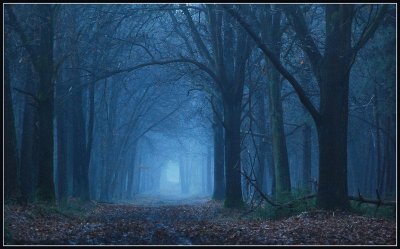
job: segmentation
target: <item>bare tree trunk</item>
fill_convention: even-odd
[[[211,166],[212,162],[211,161],[212,159],[211,154],[212,152],[210,147],[208,147],[207,154],[207,161],[206,178],[206,193],[209,194],[211,193],[212,189],[212,182],[211,175],[212,177],[211,170]]]
[[[376,138],[376,149],[377,161],[376,159],[377,165],[377,175],[376,173],[377,179],[377,188],[381,194],[383,190],[384,168],[382,164],[381,155],[381,144],[380,123],[379,102],[379,98],[376,84],[374,87],[374,102],[373,111],[376,129],[375,128]]]
[[[81,199],[85,201],[90,200],[89,181],[89,169],[91,156],[93,136],[94,118],[94,104],[95,92],[94,83],[91,83],[89,87],[89,115],[88,119],[89,119],[88,123],[86,144],[84,152],[84,161],[82,165],[82,172],[81,193]]]
[[[320,110],[318,111],[307,96],[297,80],[283,67],[280,61],[258,36],[251,27],[238,13],[227,7],[228,12],[240,23],[279,72],[286,78],[293,87],[298,95],[300,100],[310,113],[317,125],[320,154],[320,172],[317,204],[319,208],[328,209],[348,209],[350,206],[347,196],[347,141],[349,76],[352,65],[358,52],[368,41],[373,35],[384,17],[388,7],[384,5],[380,8],[374,20],[365,27],[365,32],[352,48],[351,36],[354,6],[336,4],[325,6],[326,37],[324,55],[322,55],[313,40],[302,12],[298,6],[292,5],[281,6],[285,11],[288,18],[295,30],[298,37],[301,41],[301,46],[303,50],[309,57],[314,74],[320,86]]]
[[[224,199],[225,195],[225,187],[224,164],[224,138],[222,122],[222,113],[217,102],[216,104],[217,108],[213,111],[217,111],[219,113],[213,113],[213,126],[214,148],[214,182],[213,199],[220,200]]]
[[[271,123],[272,141],[272,145],[276,182],[275,180],[276,188],[276,195],[277,201],[290,195],[291,187],[289,165],[283,121],[283,115],[281,95],[281,81],[279,72],[271,65],[268,72],[269,86],[270,121]],[[271,27],[269,32],[266,32],[267,39],[272,45],[276,56],[279,57],[280,53],[281,39],[280,27],[281,13],[279,10],[275,10],[274,14],[266,17],[271,19],[270,20]]]
[[[302,177],[303,187],[306,193],[311,193],[311,180],[312,182],[311,175],[311,128],[310,124],[306,123],[304,124],[303,133],[303,166]]]
[[[72,118],[73,128],[72,132],[73,144],[74,144],[73,149],[73,196],[77,198],[81,198],[82,183],[83,179],[83,166],[85,158],[84,156],[85,152],[85,139],[86,135],[85,128],[85,124],[83,112],[82,98],[82,94],[80,90],[75,90],[71,96],[73,104],[73,114]]]
[[[16,144],[16,135],[14,121],[14,113],[12,103],[11,86],[9,70],[9,63],[6,56],[6,60],[4,79],[4,120],[5,118],[4,128],[5,132],[4,133],[4,174],[4,198],[7,199],[19,195],[18,170],[18,160]]]
[[[130,158],[127,173],[128,177],[127,190],[127,197],[128,199],[132,199],[133,197],[134,175],[134,171],[136,163],[137,144],[137,142],[135,142],[135,143],[132,147],[132,149],[130,155],[131,155]]]
[[[38,168],[37,148],[38,136],[37,124],[38,120],[37,113],[37,109],[33,106],[35,103],[31,96],[27,96],[25,99],[22,129],[21,147],[20,156],[20,170],[21,192],[23,198],[27,200],[31,200],[34,193],[34,189],[37,185],[33,183],[35,178],[34,176]],[[25,91],[27,92],[36,93],[36,82],[30,81],[25,82]],[[28,71],[27,69],[28,79],[33,73],[33,68],[29,67]]]
[[[67,167],[71,165],[68,164],[68,147],[69,149],[68,143],[70,140],[69,135],[69,131],[68,120],[70,120],[70,115],[69,108],[67,108],[65,104],[66,100],[67,87],[58,86],[57,90],[57,94],[58,102],[56,105],[56,109],[57,115],[56,114],[57,134],[57,174],[58,196],[59,200],[66,199],[68,192],[68,180]]]
[[[187,178],[188,171],[187,167],[187,160],[184,160],[184,159],[182,156],[179,161],[180,174],[180,178],[181,190],[182,194],[186,194],[189,192]]]
[[[384,146],[384,157],[386,161],[386,176],[385,181],[381,184],[384,184],[383,192],[383,196],[387,196],[391,198],[394,198],[396,193],[396,163],[395,152],[394,148],[395,148],[394,144],[391,144],[390,140],[387,136],[384,140],[385,141]],[[392,134],[392,132],[396,129],[392,129],[396,126],[392,125],[394,124],[391,114],[386,119],[386,130],[388,134]]]
[[[320,85],[321,89],[320,104],[320,111],[321,117],[320,121],[317,125],[320,156],[319,184],[317,198],[317,205],[321,208],[328,209],[337,208],[348,209],[350,206],[348,199],[347,180],[347,141],[348,119],[348,105],[349,77],[351,62],[351,22],[345,21],[350,17],[352,10],[352,6],[334,5],[327,5],[326,9],[327,27],[329,31],[327,34],[324,65],[323,70],[320,75]],[[338,34],[342,35],[339,43],[337,39]],[[341,18],[334,17],[340,13]]]
[[[264,185],[265,185],[266,164],[267,150],[267,142],[268,138],[266,137],[256,139],[258,140],[257,145],[258,149],[257,153],[258,157],[257,163],[256,178],[256,183],[259,189],[265,191]],[[263,89],[251,89],[252,92],[254,92],[256,103],[255,108],[256,118],[255,122],[256,122],[257,131],[261,134],[267,134],[266,119],[265,107],[266,89],[262,88]],[[257,195],[258,193],[256,190],[255,194]]]
[[[284,132],[283,121],[283,116],[281,99],[280,90],[280,83],[279,78],[270,82],[270,104],[272,109],[270,114],[271,120],[272,144],[274,163],[275,176],[276,182],[276,195],[277,199],[282,198],[289,194],[291,189],[290,182],[290,176],[288,158],[286,144],[286,140]]]
[[[266,141],[266,156],[268,167],[268,172],[271,179],[270,185],[270,189],[271,195],[272,196],[274,200],[276,196],[276,182],[274,162],[272,147],[272,143],[271,140],[273,139],[270,139]],[[266,127],[266,131],[267,137],[272,137],[271,132],[271,128],[267,126]],[[271,107],[272,106],[268,105],[268,115],[271,111]]]
[[[36,97],[38,113],[38,142],[37,146],[38,156],[38,170],[37,193],[38,200],[48,202],[55,202],[55,194],[53,178],[53,131],[54,94],[53,77],[55,72],[54,68],[53,53],[53,45],[54,37],[53,33],[54,17],[55,19],[53,5],[39,5],[36,10],[46,17],[40,20],[39,47],[34,47],[20,25],[13,11],[11,5],[6,9],[11,22],[19,35],[24,46],[30,55],[36,72],[38,73],[40,81],[38,92]]]
[[[230,207],[239,207],[243,205],[242,193],[241,184],[241,172],[240,147],[241,139],[240,135],[241,117],[241,101],[234,101],[231,99],[224,99],[224,113],[225,135],[225,163],[226,161],[225,170],[226,181],[225,202],[225,206]]]
[[[326,88],[321,96],[323,103],[321,106],[321,112],[322,116],[320,125],[318,127],[318,133],[320,157],[319,187],[318,190],[317,202],[320,207],[327,209],[338,207],[348,208],[349,205],[347,197],[347,139],[348,109],[348,77],[339,71],[333,70],[336,65],[331,65],[328,70],[325,86]],[[339,86],[341,91],[338,90]]]
[[[134,195],[136,195],[140,193],[140,187],[141,183],[140,181],[142,180],[140,174],[141,173],[140,166],[142,166],[143,160],[143,150],[142,152],[139,148],[138,155],[138,162],[134,167],[134,176],[133,187],[133,191]]]
[[[39,133],[38,156],[39,160],[38,183],[37,189],[38,199],[44,201],[51,202],[55,202],[55,192],[53,178],[53,143],[54,145],[53,135],[54,131],[53,126],[54,100],[54,93],[53,78],[54,74],[53,49],[53,41],[54,37],[53,32],[53,25],[54,13],[53,6],[49,5],[42,5],[38,7],[40,12],[49,18],[43,19],[42,28],[40,36],[40,44],[38,56],[33,60],[35,60],[34,64],[39,75],[40,83],[38,95],[39,97],[38,109]]]

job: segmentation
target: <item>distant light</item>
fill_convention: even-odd
[[[180,181],[180,175],[179,168],[178,164],[170,161],[168,164],[166,171],[166,176],[168,181],[174,183],[179,183]]]

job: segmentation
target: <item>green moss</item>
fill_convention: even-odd
[[[277,191],[275,198],[275,202],[280,203],[286,203],[294,199],[293,198],[293,197],[291,192],[282,192],[278,193]],[[293,195],[296,196],[296,194]]]
[[[394,207],[386,206],[381,206],[377,208],[376,205],[368,204],[364,203],[360,204],[359,202],[354,201],[350,201],[351,207],[353,212],[358,214],[361,215],[372,217],[382,218],[393,219],[395,218],[395,209]]]

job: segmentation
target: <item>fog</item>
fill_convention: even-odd
[[[349,208],[348,196],[394,199],[396,191],[396,107],[395,11],[392,5],[349,5],[347,9],[336,9],[336,5],[284,5],[134,4],[76,4],[42,5],[16,4],[5,7],[5,86],[7,162],[5,186],[11,194],[16,188],[26,201],[43,200],[59,202],[70,199],[114,203],[134,203],[146,197],[157,200],[206,198],[225,201],[226,207],[237,207],[261,198],[278,202],[314,193],[320,208]]]

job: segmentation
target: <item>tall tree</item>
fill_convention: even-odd
[[[212,105],[214,106],[213,115],[213,121],[212,125],[213,130],[214,154],[214,180],[213,199],[220,200],[224,199],[225,195],[225,188],[224,165],[224,134],[222,122],[223,116],[221,108],[222,109],[220,101],[216,101],[213,97],[212,101],[214,101]]]
[[[311,182],[312,184],[311,175],[311,125],[306,121],[303,126],[303,158],[302,179],[302,186],[307,194],[311,192]]]
[[[4,184],[5,188],[4,193],[4,198],[8,199],[11,197],[15,197],[19,194],[18,171],[18,160],[16,144],[16,135],[14,121],[14,114],[12,102],[11,88],[9,68],[9,62],[6,52],[5,56],[6,60],[4,71],[4,116],[5,120],[4,129],[4,143],[5,147],[4,151],[5,155],[4,160],[5,167],[4,168]],[[7,40],[7,34],[6,37]],[[7,52],[7,46],[6,49]]]
[[[283,116],[281,92],[281,81],[279,72],[270,64],[267,73],[269,89],[270,122],[271,126],[272,142],[273,157],[275,177],[275,198],[278,200],[284,198],[290,194],[291,188],[289,166],[285,135],[284,131]],[[264,10],[265,17],[264,21],[266,25],[266,29],[263,33],[263,37],[271,46],[274,52],[274,55],[278,58],[280,57],[281,45],[281,34],[282,36],[280,21],[281,23],[281,10],[274,6],[267,5],[265,12]]]
[[[38,122],[37,118],[36,100],[31,96],[25,96],[25,101],[23,114],[21,142],[20,157],[20,170],[21,192],[23,198],[27,200],[31,200],[33,196],[35,186],[36,172],[38,168],[38,149],[36,145],[38,138],[38,131],[36,123]],[[36,93],[36,86],[37,82],[31,80],[25,82],[25,86],[24,91],[31,93]],[[27,78],[33,79],[33,69],[30,63],[27,72]]]
[[[294,5],[284,5],[284,10],[301,42],[301,47],[307,55],[311,63],[314,75],[320,87],[320,110],[318,111],[307,96],[299,83],[282,65],[272,51],[254,31],[250,25],[238,13],[227,7],[228,12],[232,14],[256,42],[258,46],[282,75],[288,80],[295,90],[303,104],[310,113],[317,126],[319,146],[319,184],[317,196],[317,204],[320,208],[329,209],[341,208],[346,210],[350,207],[347,195],[347,140],[349,76],[351,67],[358,52],[373,35],[382,20],[388,5],[383,5],[371,21],[365,27],[364,31],[355,45],[351,46],[352,23],[354,15],[354,5],[341,4],[330,4],[325,6],[325,18],[326,30],[324,55],[321,54],[311,35],[301,7]]]
[[[38,163],[39,167],[38,172],[37,195],[38,200],[49,202],[55,202],[55,192],[53,178],[53,122],[54,100],[54,86],[55,64],[53,58],[53,53],[54,31],[53,29],[55,16],[55,6],[46,4],[36,6],[37,14],[40,17],[38,33],[38,45],[32,44],[32,37],[28,38],[13,11],[11,7],[7,8],[11,23],[19,35],[24,46],[27,50],[32,60],[35,70],[38,74],[40,83],[37,95],[38,123]]]
[[[225,154],[225,177],[226,181],[225,194],[225,207],[239,207],[243,205],[241,183],[241,178],[240,141],[241,143],[240,131],[242,108],[243,89],[245,76],[245,66],[251,50],[251,44],[247,36],[234,22],[228,15],[220,11],[218,6],[206,5],[207,27],[209,31],[211,43],[209,50],[193,21],[192,17],[187,8],[182,8],[183,12],[186,17],[193,39],[198,50],[202,56],[203,60],[207,62],[207,65],[202,64],[213,80],[214,80],[221,95],[223,105]]]

